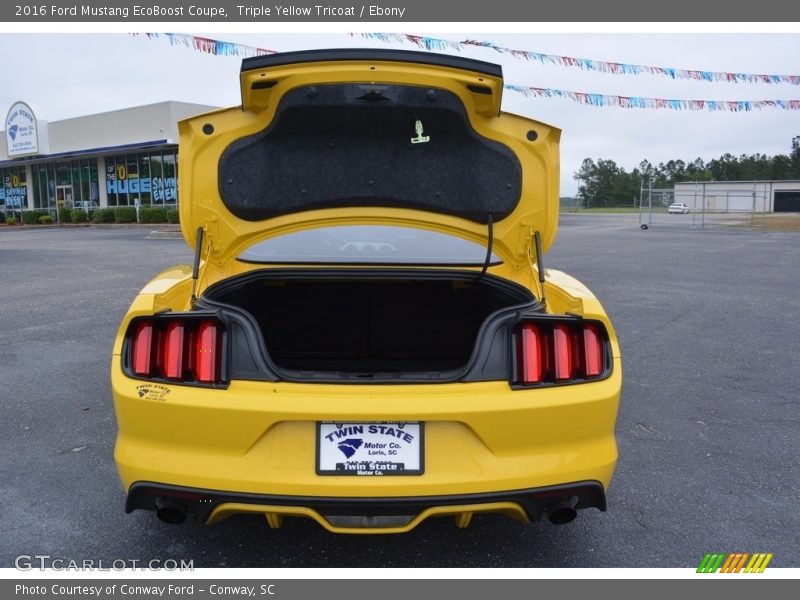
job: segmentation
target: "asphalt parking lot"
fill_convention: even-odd
[[[638,215],[565,215],[546,266],[562,269],[581,279],[600,297],[614,322],[623,350],[625,381],[617,429],[621,459],[608,497],[609,512],[582,511],[575,522],[561,527],[544,522],[526,527],[500,516],[477,516],[468,529],[458,530],[451,519],[431,520],[404,536],[333,536],[311,521],[288,519],[281,530],[270,530],[262,518],[241,516],[208,527],[191,522],[179,527],[163,524],[151,513],[124,514],[124,497],[112,460],[115,426],[108,379],[110,351],[118,324],[138,288],[161,269],[192,258],[183,240],[148,238],[148,229],[0,229],[0,385],[3,415],[0,425],[0,567],[10,567],[19,554],[43,554],[75,560],[192,559],[195,567],[695,567],[706,552],[773,552],[771,567],[799,567],[800,423],[799,326],[800,234],[638,230]]]

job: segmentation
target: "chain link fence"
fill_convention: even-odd
[[[696,183],[679,185],[673,188],[662,188],[642,187],[640,195],[639,216],[639,224],[642,229],[659,228],[727,231],[763,231],[766,226],[766,216],[769,211],[769,194],[754,183],[751,190],[741,185],[726,189],[698,182]]]

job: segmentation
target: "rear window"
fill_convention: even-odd
[[[482,265],[485,261],[487,248],[480,244],[442,233],[405,227],[368,225],[370,226],[338,226],[299,231],[275,237],[255,244],[240,255],[239,260],[258,263],[348,264],[400,264],[423,265]],[[489,264],[497,264],[502,261],[493,253]]]

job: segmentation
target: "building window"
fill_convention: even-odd
[[[108,202],[109,206],[117,206],[134,205],[138,199],[141,205],[173,205],[177,203],[177,156],[174,150],[168,150],[106,157],[106,182]]]
[[[10,167],[12,168],[0,169],[0,181],[2,185],[0,188],[0,210],[10,210],[14,209],[27,208],[27,187],[25,167]]]
[[[89,165],[88,161],[82,160],[79,165],[81,198],[85,201],[88,201],[90,206],[99,206],[98,198],[92,197],[91,190]]]
[[[139,194],[141,205],[151,205],[151,188],[152,184],[150,166],[150,156],[146,154],[140,154],[138,159],[139,187]]]
[[[94,208],[99,206],[99,189],[96,159],[85,159],[56,163],[52,163],[32,165],[34,207],[38,209],[69,208]]]
[[[88,163],[89,191],[91,200],[99,205],[100,197],[99,191],[98,168],[98,164],[97,159],[91,159],[87,161]]]
[[[71,170],[71,183],[73,199],[73,204],[75,205],[82,206],[82,202],[84,199],[82,195],[80,161],[73,160],[70,164]]]
[[[127,193],[127,169],[125,164],[124,157],[117,163],[117,157],[106,157],[106,181],[108,200],[109,206],[125,206],[128,204]]]
[[[31,168],[32,179],[31,183],[33,192],[34,208],[38,209],[48,206],[47,185],[47,179],[42,172],[38,165],[32,165]]]
[[[166,204],[177,204],[178,200],[177,189],[177,156],[175,152],[165,152],[163,155],[163,189],[164,191],[162,203]]]
[[[128,191],[128,204],[133,205],[140,201],[140,189],[139,168],[136,154],[126,156],[126,175]]]
[[[51,163],[49,164],[35,164],[31,166],[33,184],[34,208],[39,209],[48,209],[56,207],[55,165]]]

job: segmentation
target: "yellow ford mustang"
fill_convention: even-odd
[[[463,528],[476,513],[499,512],[529,523],[546,515],[552,523],[569,523],[580,508],[606,509],[605,495],[617,458],[614,428],[622,380],[619,348],[614,331],[600,303],[584,285],[564,273],[543,267],[543,255],[555,239],[558,219],[559,129],[500,111],[503,82],[499,65],[415,51],[336,50],[288,53],[245,59],[240,73],[242,104],[180,122],[180,222],[196,262],[162,272],[139,293],[121,324],[113,352],[111,375],[119,432],[114,455],[127,496],[126,510],[153,510],[162,521],[181,522],[189,515],[209,524],[236,513],[263,514],[271,527],[279,527],[285,517],[309,517],[333,533],[391,533],[408,531],[430,516],[450,516]]]

